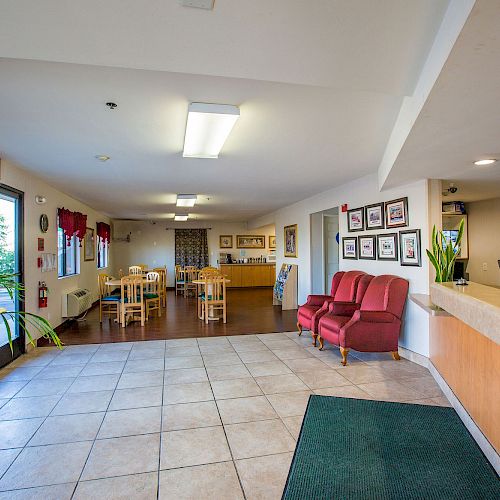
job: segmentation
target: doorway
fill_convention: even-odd
[[[330,291],[332,276],[339,270],[339,245],[338,240],[339,224],[338,207],[323,211],[311,214],[310,218],[311,236],[311,293],[316,294],[328,294]]]
[[[23,224],[24,220],[23,213],[23,193],[14,189],[0,185],[0,274],[9,277],[18,284],[23,283]],[[0,318],[0,367],[10,362],[24,352],[24,335],[17,322],[6,318],[8,326]],[[22,298],[18,292],[14,292],[11,296],[5,287],[0,287],[0,308],[6,311],[17,313],[24,310],[24,304]],[[9,329],[12,342],[12,352],[9,343]]]

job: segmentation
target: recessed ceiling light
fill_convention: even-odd
[[[189,106],[185,137],[183,155],[184,157],[205,158],[218,158],[221,150],[234,125],[240,116],[240,112],[237,106],[221,104],[191,103]]]
[[[496,162],[498,160],[496,159],[483,159],[481,160],[476,161],[473,163],[477,166],[483,166],[492,164]]]
[[[100,161],[103,162],[105,162],[109,160],[110,158],[109,156],[105,155],[96,155],[95,158]]]
[[[176,205],[179,207],[193,207],[195,204],[197,200],[197,195],[189,194],[178,194],[177,197]]]
[[[187,221],[189,216],[187,215],[179,215],[175,214],[174,217],[174,221]]]

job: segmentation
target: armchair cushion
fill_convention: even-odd
[[[314,306],[319,307],[323,306],[324,302],[327,301],[333,301],[334,299],[332,296],[328,295],[309,295],[308,297],[305,305],[310,306]]]
[[[353,303],[349,302],[330,302],[328,306],[328,313],[335,315],[343,316],[347,316],[351,317],[359,308],[360,304]]]
[[[393,323],[399,319],[390,312],[380,311],[373,311],[359,310],[354,313],[352,318],[353,320],[371,323]]]

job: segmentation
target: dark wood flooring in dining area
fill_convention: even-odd
[[[172,289],[167,292],[167,308],[162,308],[162,315],[159,319],[155,313],[142,328],[139,322],[134,322],[123,328],[105,316],[101,325],[99,321],[99,311],[97,306],[90,310],[84,321],[71,321],[60,334],[61,341],[67,345],[132,341],[234,335],[293,331],[296,330],[296,310],[282,311],[280,306],[272,306],[272,288],[240,288],[227,290],[227,323],[212,321],[207,325],[197,317],[197,298],[185,298],[181,295],[176,295]],[[40,339],[37,345],[49,345],[44,339]]]

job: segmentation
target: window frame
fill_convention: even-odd
[[[105,239],[98,236],[97,251],[97,269],[106,269],[109,265],[109,243]],[[102,256],[101,251],[104,255],[104,265],[100,265]]]
[[[58,261],[58,279],[62,279],[79,275],[80,273],[80,250],[79,241],[75,234],[72,237],[72,244],[69,248],[67,245],[67,240],[66,236],[61,228],[58,223],[57,227]],[[67,268],[68,248],[74,249],[75,267],[75,273],[67,273],[66,270]],[[60,241],[59,232],[60,230],[62,233],[62,239],[63,245],[61,248],[59,245]],[[60,267],[59,257],[60,253],[62,256],[62,262]],[[61,268],[64,274],[60,274],[60,270]]]

